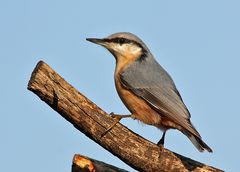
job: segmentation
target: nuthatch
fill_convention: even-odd
[[[121,118],[130,117],[142,121],[143,123],[155,126],[163,131],[162,137],[158,143],[158,145],[163,145],[166,131],[169,129],[177,129],[187,136],[199,151],[207,150],[208,152],[212,152],[212,149],[202,140],[200,135],[196,129],[195,129],[190,120],[190,114],[181,97],[171,77],[155,59],[143,41],[131,33],[122,32],[114,34],[102,39],[91,38],[87,38],[88,41],[101,45],[108,49],[112,53],[116,60],[116,65],[114,77],[117,91],[122,101],[131,113],[131,115],[120,115],[112,114],[118,120],[106,131],[109,131]]]

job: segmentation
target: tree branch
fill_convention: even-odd
[[[109,115],[88,99],[74,88],[44,62],[40,61],[35,68],[28,84],[28,89],[36,94],[51,107],[67,120],[74,125],[75,128],[82,132],[88,137],[93,140],[104,148],[136,170],[143,171],[193,171],[197,172],[204,171],[222,171],[215,168],[204,164],[170,151],[162,147],[156,145],[138,135],[119,123],[102,138],[101,135],[114,121]]]
[[[88,157],[82,155],[76,154],[75,156],[74,154],[72,165],[72,172],[106,172],[128,172],[124,170],[111,165],[105,163]]]

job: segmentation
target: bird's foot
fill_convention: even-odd
[[[158,143],[156,144],[159,146],[164,146],[164,139],[160,139]]]
[[[122,115],[116,114],[112,112],[110,114],[112,118],[118,119],[121,120],[123,118],[127,118],[131,117],[134,118],[134,115],[130,114],[132,115]]]
[[[119,121],[123,118],[126,118],[134,116],[132,115],[124,115],[114,114],[112,111],[110,114],[112,118],[116,119],[115,120],[111,126],[102,134],[101,133],[101,137],[105,136]]]
[[[164,143],[166,131],[164,131],[162,136],[158,143],[157,144],[158,146],[162,146],[163,148],[164,144]]]
[[[116,119],[110,127],[108,128],[107,129],[104,133],[101,134],[101,137],[105,136],[117,123],[121,120],[123,115],[119,115],[115,114],[112,112],[110,114],[112,118]]]
[[[124,116],[125,115],[119,115],[112,112],[110,114],[112,118],[116,119],[119,120],[117,119],[121,120]]]

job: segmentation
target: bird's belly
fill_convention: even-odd
[[[161,121],[161,117],[155,110],[151,108],[147,102],[141,98],[137,96],[131,91],[124,88],[120,82],[115,82],[117,91],[122,101],[131,113],[135,115],[136,118],[144,123],[151,125],[155,125],[156,126],[160,125]]]

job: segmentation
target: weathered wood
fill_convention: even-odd
[[[172,152],[162,147],[159,147],[155,144],[143,138],[119,123],[109,132],[103,137],[100,136],[114,121],[109,115],[88,99],[74,88],[44,62],[40,61],[34,70],[27,88],[36,94],[51,107],[59,113],[63,117],[75,126],[80,131],[116,156],[136,170],[143,171],[193,171],[197,172],[204,171],[222,171],[220,170]]]
[[[72,172],[106,172],[127,172],[127,171],[111,165],[105,163],[88,157],[82,155],[76,154],[75,156],[74,154],[72,165]]]

